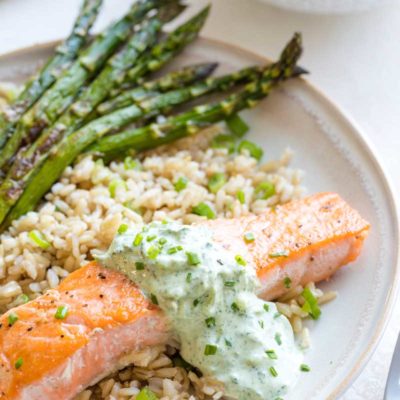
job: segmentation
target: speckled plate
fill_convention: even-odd
[[[329,282],[322,285],[324,289],[339,291],[339,297],[333,302],[324,306],[321,319],[315,323],[310,321],[309,325],[312,337],[312,346],[306,355],[306,362],[313,368],[311,373],[303,374],[296,388],[286,400],[336,399],[360,372],[376,345],[383,331],[392,304],[398,278],[397,260],[398,256],[398,225],[396,207],[386,178],[371,149],[356,126],[335,106],[307,82],[301,79],[287,83],[255,109],[244,112],[243,116],[251,126],[250,138],[265,147],[265,158],[277,158],[287,146],[295,151],[294,166],[306,171],[305,183],[310,193],[321,191],[337,191],[371,223],[372,229],[361,256],[356,263],[344,268]],[[188,49],[179,58],[178,62],[187,64],[207,60],[218,60],[221,64],[219,73],[252,64],[266,62],[261,57],[223,43],[203,38]],[[38,64],[49,55],[55,44],[51,43],[26,49],[0,57],[0,81],[21,81],[34,71]]]

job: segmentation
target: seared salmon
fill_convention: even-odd
[[[124,355],[146,346],[165,343],[169,336],[169,327],[160,310],[149,302],[137,287],[122,274],[104,268],[93,262],[69,275],[57,288],[26,304],[9,311],[0,318],[0,399],[43,400],[70,399],[114,370],[124,367]],[[214,234],[214,239],[235,254],[241,254],[256,270],[261,282],[260,296],[266,299],[273,299],[287,291],[289,286],[284,284],[285,278],[289,278],[292,285],[303,284],[327,279],[340,267],[356,259],[370,226],[362,217],[335,193],[322,193],[269,210],[264,215],[228,220],[221,219],[205,222]]]

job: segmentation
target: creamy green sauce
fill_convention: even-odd
[[[130,229],[116,237],[107,253],[98,260],[105,266],[123,272],[140,287],[147,296],[160,306],[167,316],[175,333],[181,344],[181,355],[188,362],[199,369],[206,376],[211,376],[224,383],[227,395],[242,400],[273,400],[283,395],[297,381],[302,355],[295,343],[291,327],[287,319],[278,312],[274,303],[263,301],[256,296],[257,278],[253,269],[245,266],[242,258],[228,252],[220,245],[213,243],[211,233],[207,228],[186,226],[175,223],[153,223],[143,228]]]

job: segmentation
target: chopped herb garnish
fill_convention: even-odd
[[[164,221],[163,219],[161,223],[164,225],[167,225],[168,224],[168,220],[164,219]]]
[[[157,305],[159,304],[158,301],[157,296],[152,293],[150,296],[151,300],[153,304]]]
[[[279,251],[281,252],[270,253],[269,256],[271,258],[277,258],[284,257],[288,257],[288,255],[289,255],[287,251]]]
[[[306,312],[314,319],[318,319],[321,314],[321,311],[319,307],[318,302],[316,298],[308,287],[307,287],[303,290],[302,295],[305,301],[304,305],[303,305],[302,309]]]
[[[183,250],[183,247],[181,246],[175,246],[177,247],[173,247],[169,249],[168,248],[167,254],[171,255],[177,253],[179,251]]]
[[[238,137],[242,137],[248,132],[249,128],[249,127],[246,123],[238,114],[235,114],[226,119],[226,123],[229,129],[232,133],[233,134]]]
[[[243,150],[247,150],[250,156],[254,158],[259,161],[262,157],[263,155],[263,151],[261,147],[250,141],[244,140],[239,145],[238,150],[240,154]]]
[[[115,198],[116,192],[118,188],[122,187],[127,188],[126,182],[122,180],[118,179],[111,181],[108,188],[109,188],[110,197]]]
[[[174,187],[177,192],[179,192],[186,188],[189,181],[188,180],[186,177],[181,177],[175,182]]]
[[[273,377],[277,377],[278,375],[278,374],[275,368],[271,366],[269,369],[270,373]]]
[[[208,344],[205,346],[204,355],[208,356],[211,355],[215,355],[217,351],[217,346],[209,344]]]
[[[200,302],[200,300],[199,299],[195,299],[193,302],[193,306],[196,307]]]
[[[214,173],[210,178],[208,182],[208,187],[211,192],[215,194],[216,193],[221,189],[226,182],[225,175],[222,173]]]
[[[137,400],[159,400],[157,396],[148,388],[146,387],[147,388],[143,388],[135,398]]]
[[[276,333],[275,337],[275,341],[276,341],[278,345],[282,345],[281,335],[280,333]]]
[[[152,240],[156,239],[157,236],[155,235],[150,235],[146,237],[146,241],[149,242],[154,241]]]
[[[145,268],[145,264],[142,262],[138,261],[135,263],[136,269],[137,270],[144,270]]]
[[[260,327],[263,329],[264,329],[264,321],[260,320],[258,322]]]
[[[206,217],[208,219],[214,219],[216,218],[216,214],[215,213],[209,205],[203,202],[192,208],[192,213],[197,215]]]
[[[147,252],[147,256],[151,259],[156,259],[160,252],[160,250],[159,248],[155,246],[151,246],[148,250]]]
[[[50,244],[42,233],[36,230],[34,230],[29,232],[28,236],[36,245],[45,250],[49,248],[50,246]]]
[[[118,229],[118,234],[122,234],[126,232],[128,229],[128,225],[126,224],[121,224]]]
[[[245,204],[246,200],[245,197],[245,193],[241,190],[239,190],[236,194],[237,199],[238,199],[241,204]]]
[[[192,274],[193,273],[189,272],[186,277],[186,282],[189,283],[192,281]]]
[[[206,319],[205,322],[208,328],[215,327],[216,323],[216,321],[214,317],[210,317]]]
[[[266,352],[265,352],[267,356],[271,359],[277,359],[277,356],[274,350],[266,350]]]
[[[227,149],[229,153],[233,153],[235,150],[236,145],[235,144],[235,137],[231,135],[222,134],[215,137],[214,137],[211,143],[211,147],[214,148],[225,148]]]
[[[235,281],[225,281],[224,284],[225,287],[234,287],[236,283]]]
[[[248,232],[244,234],[244,238],[245,242],[249,243],[254,241],[255,239],[255,237],[253,233],[252,232]]]
[[[263,307],[266,312],[269,312],[269,305],[268,304],[264,304]]]
[[[20,369],[22,367],[23,363],[23,358],[21,357],[19,357],[16,361],[14,365],[16,369]]]
[[[285,277],[283,281],[285,288],[289,289],[291,288],[291,284],[292,282],[290,278],[289,277]]]
[[[136,170],[141,170],[141,165],[140,161],[129,156],[124,159],[124,169],[127,170],[133,169]]]
[[[15,324],[18,320],[19,319],[18,315],[12,312],[8,315],[7,321],[8,319],[8,324],[11,326]]]
[[[311,368],[306,364],[301,364],[300,367],[300,371],[305,372],[310,372],[311,370]]]
[[[162,246],[166,244],[167,240],[164,238],[160,238],[158,241],[159,245]]]
[[[282,314],[280,312],[276,312],[273,317],[275,319],[279,318]]]
[[[262,182],[256,187],[254,192],[257,199],[261,199],[265,200],[273,196],[276,192],[275,186],[273,183],[265,181],[266,182]]]
[[[18,303],[23,303],[23,304],[27,303],[30,299],[29,298],[26,294],[23,294],[19,295],[17,299]]]
[[[225,339],[224,339],[226,346],[231,347],[232,347],[232,344],[229,340]]]
[[[55,316],[56,319],[65,319],[68,314],[68,307],[66,306],[59,306],[56,311]]]
[[[200,260],[199,256],[195,253],[191,252],[187,252],[186,254],[189,265],[193,265],[194,266],[200,264]]]
[[[236,304],[235,302],[231,304],[231,309],[235,312],[239,312],[240,310],[239,305],[238,307],[237,302]]]
[[[142,243],[143,239],[143,235],[142,233],[138,233],[135,237],[134,242],[133,240],[133,244],[134,246],[138,246]]]
[[[243,258],[242,256],[238,255],[236,255],[235,258],[236,262],[240,265],[242,266],[246,266],[247,263],[246,262]]]

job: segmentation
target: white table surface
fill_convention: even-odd
[[[371,143],[395,187],[400,179],[400,2],[364,14],[341,16],[314,16],[278,10],[255,0],[214,0],[212,13],[203,34],[242,46],[274,58],[295,29],[304,34],[305,50],[303,63],[312,73],[308,79],[321,89],[351,117],[355,120]],[[4,53],[18,48],[59,38],[65,36],[69,30],[80,0],[0,0],[0,53]],[[400,324],[400,302],[397,302],[387,330],[373,356],[360,376],[341,399],[345,400],[381,400],[392,353]],[[101,27],[108,21],[123,12],[131,1],[124,0],[105,0],[105,5],[97,27]]]

